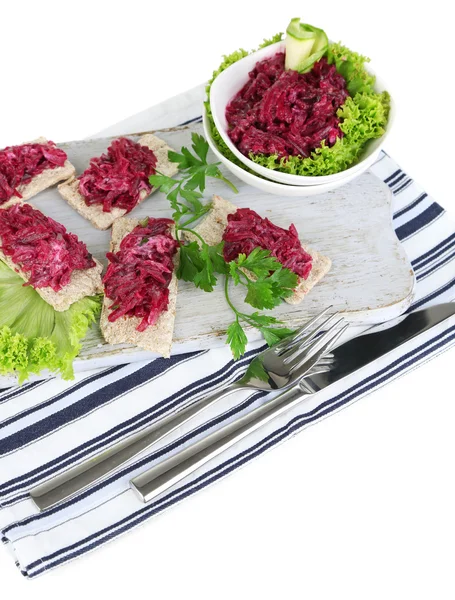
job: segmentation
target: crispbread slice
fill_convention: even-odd
[[[63,166],[52,169],[46,169],[41,173],[34,177],[29,183],[19,185],[17,189],[23,198],[21,198],[14,196],[4,203],[0,205],[0,209],[5,209],[15,204],[23,202],[28,200],[42,191],[54,185],[71,177],[75,174],[75,168],[67,159]],[[48,142],[47,138],[42,137],[27,143],[35,143],[44,144]]]
[[[87,296],[102,292],[103,290],[101,278],[101,273],[104,267],[97,259],[93,258],[97,266],[83,270],[74,270],[71,275],[70,281],[63,289],[58,292],[54,291],[51,287],[38,288],[34,288],[39,295],[58,312],[62,312],[66,310],[75,302]],[[28,281],[27,274],[18,269],[18,265],[14,262],[0,250],[0,259],[18,274],[24,281]],[[31,205],[35,210],[39,210],[35,206]]]
[[[110,322],[108,318],[113,301],[105,296],[100,321],[101,330],[106,341],[111,344],[129,343],[149,351],[158,353],[167,358],[170,356],[175,318],[178,281],[175,273],[178,265],[179,253],[177,252],[174,258],[175,267],[169,287],[169,300],[168,309],[160,315],[155,325],[147,328],[143,333],[136,330],[142,319],[135,317],[121,317],[114,322]],[[110,247],[110,252],[117,252],[124,237],[128,234],[141,222],[137,219],[121,218],[113,223]]]
[[[221,242],[224,231],[228,223],[228,215],[236,212],[237,207],[233,204],[219,196],[213,196],[212,203],[213,207],[204,219],[194,230],[205,240],[208,245],[212,246]],[[312,269],[307,279],[300,278],[293,295],[284,299],[288,304],[296,304],[300,303],[305,295],[327,274],[331,267],[332,262],[330,258],[326,257],[302,244],[303,249],[312,256]],[[186,238],[192,241],[197,240],[196,236],[187,233]]]
[[[127,214],[127,210],[114,207],[110,212],[104,212],[102,206],[98,204],[88,206],[83,197],[79,192],[79,180],[74,176],[58,186],[58,190],[61,195],[69,204],[73,208],[86,219],[95,227],[101,230],[105,230],[112,226],[115,221]],[[138,144],[146,146],[153,151],[157,159],[156,170],[165,175],[171,177],[177,173],[178,169],[177,164],[168,160],[168,151],[173,149],[167,145],[165,141],[152,134],[146,134],[138,140]],[[140,195],[139,205],[148,195],[146,190],[143,190]]]

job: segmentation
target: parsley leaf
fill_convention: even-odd
[[[198,273],[205,267],[200,255],[200,250],[197,242],[192,242],[186,245],[181,245],[180,250],[179,266],[176,273],[178,278],[188,282],[193,282]]]
[[[255,357],[249,365],[245,375],[248,377],[253,378],[259,379],[261,381],[268,382],[269,378],[267,373],[264,368],[263,364],[260,357]]]
[[[279,295],[275,295],[275,291],[272,282],[267,279],[260,279],[256,281],[248,281],[248,292],[244,300],[252,306],[259,309],[271,309],[277,306],[281,303],[281,298]]]
[[[241,268],[246,269],[258,277],[265,277],[270,274],[270,272],[282,267],[281,263],[278,262],[276,258],[271,255],[270,251],[257,247],[247,256],[244,254],[240,254],[236,260],[237,265]]]
[[[279,289],[282,297],[286,297],[292,294],[298,283],[298,276],[293,272],[289,269],[280,266],[270,275],[270,279],[275,286],[276,291]]]
[[[196,287],[200,288],[207,292],[212,292],[217,282],[217,280],[214,274],[214,269],[210,255],[209,246],[205,244],[201,247],[199,251],[200,255],[203,265],[202,269],[196,274],[193,281]]]
[[[245,353],[247,341],[248,341],[245,333],[237,318],[228,328],[227,331],[227,343],[230,345],[234,359],[236,360],[242,356]]]
[[[153,188],[159,188],[163,193],[168,194],[171,190],[176,184],[178,182],[172,178],[157,172],[157,173],[149,177],[149,181]]]
[[[193,132],[191,137],[193,142],[192,146],[194,151],[204,164],[206,161],[209,146],[205,139],[200,135]]]
[[[203,206],[199,199],[202,198],[202,193],[192,190],[185,188],[180,188],[180,194],[192,208],[193,212],[198,213],[202,212]]]
[[[266,343],[270,346],[272,346],[279,342],[282,339],[294,333],[294,331],[288,328],[283,327],[281,328],[260,328],[260,330],[265,339]]]
[[[192,282],[197,287],[207,292],[212,292],[217,282],[215,273],[224,273],[228,270],[220,251],[222,244],[212,247],[205,244],[201,246],[195,241],[185,245],[181,245],[180,252],[180,260],[179,267],[177,271],[177,277],[186,281]]]
[[[273,324],[278,324],[281,322],[277,318],[269,315],[266,315],[256,312],[248,315],[248,320],[253,322],[254,325],[258,327],[264,327],[269,326]]]
[[[275,317],[257,312],[249,314],[240,312],[233,304],[229,296],[229,286],[230,274],[225,277],[225,296],[228,304],[236,316],[236,328],[237,333],[239,327],[243,330],[242,323],[257,328],[263,335],[267,344],[271,347],[281,339],[295,332],[290,329],[283,327],[275,327],[281,325],[281,321]],[[259,298],[257,303],[264,304],[264,292],[262,287],[257,285],[258,282],[250,282],[248,285],[248,293],[245,300],[251,304]],[[235,358],[237,354],[243,355],[246,349],[246,343],[240,344],[237,338],[234,340],[228,335],[227,343],[231,344],[231,348]],[[265,282],[268,287],[268,293],[272,293],[273,285],[270,280]],[[272,295],[270,302],[276,305],[280,300]],[[250,283],[254,286],[249,288]],[[265,281],[261,280],[261,285]],[[252,297],[255,293],[256,296]],[[246,335],[244,331],[245,339]]]
[[[231,261],[229,266],[231,275],[235,284],[244,283],[245,278],[248,291],[245,301],[257,309],[271,309],[278,305],[283,298],[290,296],[297,285],[298,278],[296,274],[281,265],[276,258],[271,255],[270,251],[259,248],[255,248],[248,256],[240,254],[235,261]]]
[[[227,274],[229,271],[228,263],[225,262],[223,255],[223,248],[224,242],[222,242],[215,246],[208,246],[208,254],[210,259],[212,263],[214,272],[220,274]]]

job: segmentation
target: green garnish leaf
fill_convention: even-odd
[[[278,324],[281,322],[277,318],[270,315],[266,315],[256,312],[248,315],[248,320],[253,322],[255,326],[260,327],[265,327],[276,324]]]
[[[210,252],[210,248],[207,244],[203,244],[199,251],[200,253],[200,257],[203,263],[202,269],[198,272],[194,278],[194,284],[198,287],[202,289],[207,292],[212,292],[217,282],[217,280],[214,274],[214,266],[212,262],[212,258]]]
[[[226,274],[229,272],[229,268],[228,263],[225,262],[223,255],[223,251],[224,241],[215,246],[207,246],[208,250],[209,257],[212,263],[214,272],[220,274]]]
[[[150,176],[149,181],[153,188],[159,188],[162,193],[168,194],[171,190],[176,184],[176,180],[172,179],[172,178],[162,174],[157,173]]]
[[[191,207],[193,212],[198,213],[202,211],[203,207],[202,203],[200,202],[200,198],[202,198],[202,193],[192,190],[188,188],[180,188],[180,195],[189,203]]]
[[[207,142],[204,137],[194,132],[193,132],[191,137],[192,139],[192,147],[194,151],[201,160],[202,162],[206,164],[207,155],[209,147]]]
[[[255,378],[261,381],[268,382],[269,378],[267,373],[264,368],[263,364],[260,358],[256,357],[257,358],[253,359],[249,365],[245,375],[250,378]]]
[[[195,241],[180,247],[180,260],[177,272],[177,277],[186,281],[192,282],[197,287],[207,292],[212,292],[217,282],[216,273],[224,273],[226,268],[226,264],[219,252],[219,246],[211,247],[205,244],[201,246]]]
[[[288,328],[283,327],[281,328],[261,328],[260,330],[269,346],[272,346],[279,342],[282,339],[294,333],[294,331]]]
[[[297,275],[282,266],[274,256],[267,250],[256,248],[248,256],[240,254],[236,261],[232,261],[229,266],[231,275],[235,284],[238,285],[242,280],[242,276],[247,279],[247,294],[245,301],[255,308],[264,309],[271,309],[280,304],[282,299],[291,295],[297,284],[298,279]]]
[[[182,148],[182,154],[180,154],[174,151],[170,150],[168,152],[168,157],[170,161],[178,164],[179,169],[186,169],[192,164],[188,162],[188,158],[183,154],[184,150],[187,150],[184,148]]]
[[[196,241],[182,246],[180,248],[179,266],[176,273],[179,280],[180,279],[189,282],[193,282],[197,274],[203,269],[204,265],[200,255],[200,248]]]
[[[248,292],[244,300],[252,306],[259,309],[272,309],[281,303],[281,298],[274,295],[273,285],[270,280],[264,279],[260,279],[260,280],[248,282]]]
[[[257,277],[267,277],[271,272],[282,268],[282,266],[275,257],[272,256],[269,250],[265,250],[258,247],[253,250],[247,257],[245,254],[240,254],[237,259],[236,262],[239,268],[247,269]]]
[[[228,327],[227,332],[227,344],[229,344],[234,358],[236,360],[239,358],[245,353],[247,342],[248,341],[245,332],[240,324],[237,319]]]
[[[193,174],[188,181],[185,186],[187,190],[194,190],[199,188],[201,192],[204,192],[206,183],[206,170],[202,167],[195,168],[190,168],[188,173]]]

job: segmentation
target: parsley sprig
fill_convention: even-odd
[[[236,360],[245,353],[247,342],[244,326],[251,326],[260,330],[268,345],[272,345],[293,331],[283,327],[277,327],[282,324],[277,318],[256,311],[250,314],[239,311],[233,303],[229,294],[229,285],[232,280],[234,286],[244,286],[246,291],[245,301],[257,310],[272,309],[279,305],[283,298],[290,296],[297,284],[297,275],[285,268],[266,250],[257,247],[247,256],[241,253],[235,261],[226,262],[223,255],[223,242],[215,246],[209,246],[205,241],[190,225],[199,219],[211,209],[211,203],[203,204],[201,200],[206,186],[206,177],[218,178],[225,183],[237,194],[238,191],[232,183],[225,178],[218,167],[219,163],[207,163],[209,145],[201,135],[192,133],[192,151],[183,146],[180,153],[169,151],[168,156],[171,161],[177,163],[179,167],[180,179],[173,179],[158,172],[150,177],[151,185],[166,194],[173,211],[172,217],[175,221],[176,235],[180,245],[180,258],[177,277],[207,292],[212,292],[217,284],[219,275],[224,276],[224,291],[227,303],[236,317],[227,330],[227,341]],[[191,241],[185,241],[185,232]]]
[[[238,193],[237,188],[227,179],[223,175],[218,166],[222,163],[207,163],[207,156],[209,147],[204,137],[193,132],[191,137],[193,153],[186,147],[181,147],[181,154],[170,150],[167,155],[170,161],[177,163],[181,177],[177,180],[157,172],[155,175],[150,176],[149,181],[154,188],[159,188],[167,197],[174,212],[172,216],[178,225],[183,217],[192,212],[192,217],[184,224],[185,226],[199,218],[211,208],[210,204],[204,206],[201,202],[206,185],[206,178],[211,177],[225,182],[234,193]]]
[[[282,299],[290,296],[297,284],[297,275],[284,267],[266,250],[257,247],[247,256],[241,253],[235,261],[229,262],[229,275],[225,277],[224,293],[228,304],[234,313],[235,319],[227,331],[227,340],[236,359],[243,355],[246,349],[247,339],[242,323],[259,329],[268,345],[272,346],[284,337],[292,333],[290,329],[282,327],[273,327],[282,323],[275,317],[257,312],[247,314],[240,311],[234,306],[229,295],[229,283],[231,278],[235,285],[243,285],[248,290],[244,301],[258,309],[272,309],[281,303]]]

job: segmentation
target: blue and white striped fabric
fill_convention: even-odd
[[[215,482],[296,433],[355,401],[455,344],[455,323],[455,318],[431,330],[414,342],[354,374],[337,385],[324,390],[244,440],[149,505],[142,504],[127,484],[132,477],[216,427],[245,413],[264,401],[263,393],[239,396],[234,407],[230,406],[231,400],[202,416],[197,429],[181,429],[166,448],[147,453],[81,495],[39,515],[27,494],[31,488],[146,426],[181,403],[202,396],[222,383],[236,378],[243,366],[259,349],[260,343],[250,347],[244,359],[234,364],[228,349],[194,353],[78,374],[74,382],[68,383],[53,379],[0,390],[0,533],[5,546],[11,550],[22,574],[31,578],[99,547],[201,489]],[[397,234],[412,261],[417,280],[417,294],[410,310],[455,299],[455,225],[441,207],[384,153],[371,170],[388,185],[394,194],[394,222]],[[197,118],[202,87],[166,102],[166,111],[161,105],[103,133],[116,134],[179,123]],[[201,425],[209,417],[209,424]]]

